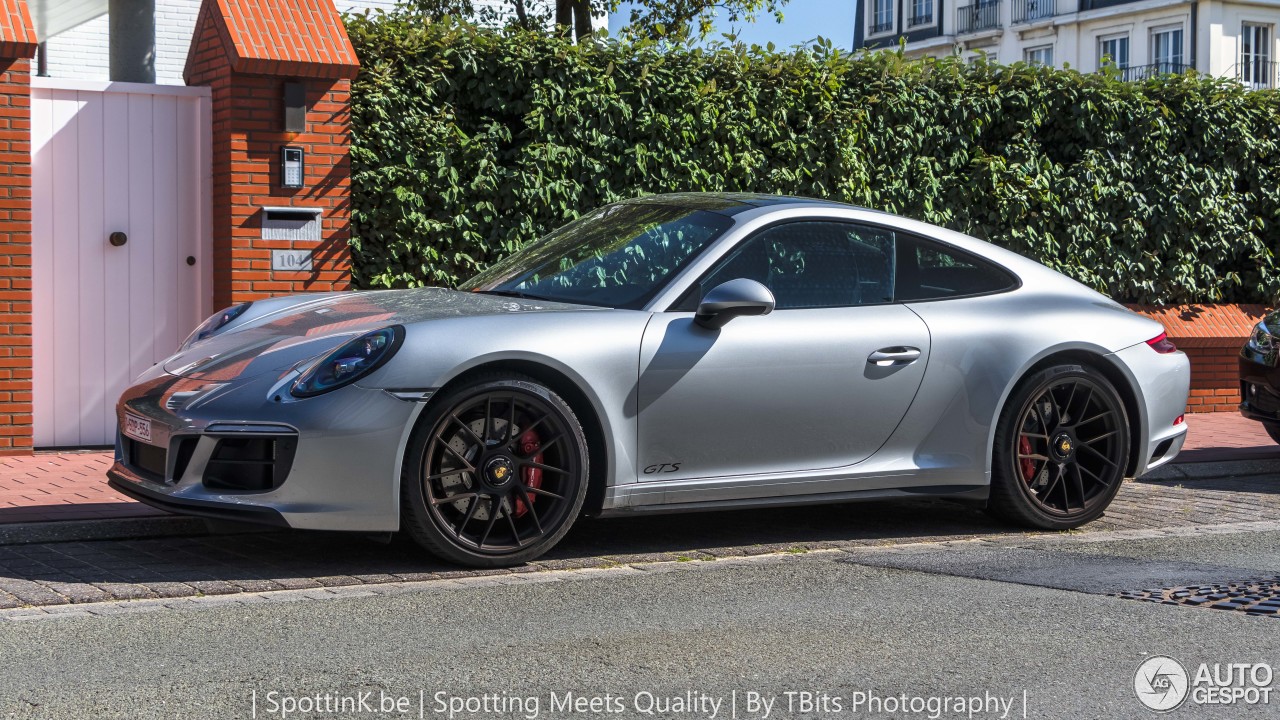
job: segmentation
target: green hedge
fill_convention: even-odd
[[[1031,256],[1124,302],[1274,302],[1279,268],[1274,251],[1280,238],[1280,94],[1248,91],[1229,81],[1177,75],[1133,84],[1109,76],[1018,65],[966,64],[955,58],[914,62],[892,53],[851,56],[823,47],[783,54],[760,48],[677,49],[613,42],[577,46],[545,35],[371,16],[347,19],[363,68],[353,87],[353,237],[356,285],[367,287],[451,284],[593,206],[644,193],[696,190],[754,191],[826,197],[895,212],[966,232]]]

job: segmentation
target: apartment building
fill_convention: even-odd
[[[959,55],[969,58],[986,57],[1001,64],[1023,61],[1093,72],[1110,63],[1128,80],[1141,80],[1154,74],[1183,72],[1190,69],[1217,76],[1234,78],[1254,88],[1276,88],[1279,41],[1275,28],[1280,21],[1280,0],[1230,1],[1192,0],[860,0],[854,36],[854,49],[897,48],[901,42],[908,57]]]

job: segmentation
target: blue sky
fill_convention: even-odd
[[[736,30],[742,41],[764,45],[770,41],[783,48],[821,36],[828,38],[838,47],[851,49],[855,18],[856,0],[792,0],[783,8],[784,22],[778,25],[770,15],[761,15],[756,23],[739,23],[733,28],[726,22],[718,22],[715,38],[719,33]],[[624,3],[622,9],[610,16],[610,30],[615,31],[623,26],[629,17],[629,3]]]

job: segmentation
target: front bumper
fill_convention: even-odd
[[[300,401],[280,392],[292,378],[260,377],[220,384],[156,373],[126,391],[116,409],[120,428],[127,413],[150,421],[151,439],[143,442],[118,433],[115,462],[108,474],[110,486],[135,499],[177,513],[305,529],[369,532],[398,530],[401,459],[410,432],[423,404],[400,399],[382,390],[353,385]]]
[[[1265,358],[1249,352],[1247,347],[1238,361],[1238,368],[1241,387],[1241,399],[1240,412],[1244,417],[1268,424],[1280,426],[1280,369],[1265,362]]]
[[[108,471],[108,484],[117,491],[133,499],[154,507],[174,513],[224,520],[230,520],[285,527],[290,525],[279,512],[270,507],[232,503],[225,503],[204,499],[191,500],[173,496],[156,489],[149,488],[142,479],[117,462],[116,466]]]

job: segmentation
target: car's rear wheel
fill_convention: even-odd
[[[989,507],[996,515],[1015,523],[1043,529],[1071,529],[1100,517],[1122,485],[1129,456],[1129,427],[1124,405],[1113,385],[1097,371],[1082,365],[1062,365],[1045,369],[1024,380],[1011,395],[997,425],[992,463],[992,483]]]
[[[569,405],[556,393],[531,378],[509,375],[481,377],[436,399],[417,428],[402,473],[402,527],[418,544],[445,560],[469,566],[492,567],[519,564],[544,554],[566,534],[580,511],[588,487],[588,454],[584,431]]]

